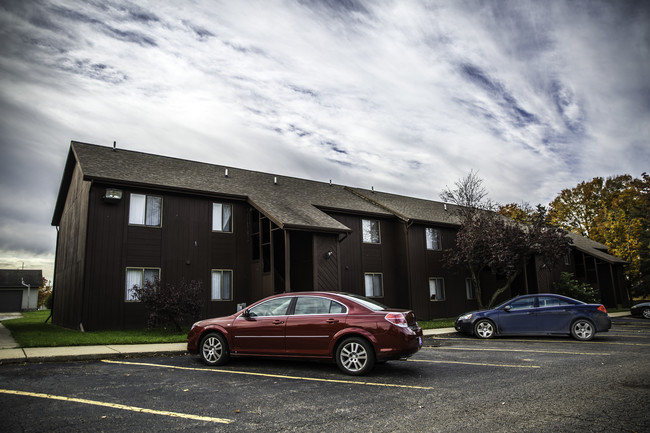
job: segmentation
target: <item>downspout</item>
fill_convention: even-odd
[[[56,225],[57,237],[56,235],[55,254],[54,269],[54,273],[52,281],[52,291],[50,305],[51,303],[50,310],[50,314],[46,319],[44,323],[46,324],[51,319],[53,320],[54,305],[55,305],[54,301],[55,291],[55,282],[57,273],[58,253],[58,249],[60,233],[60,227]]]
[[[27,284],[25,283],[23,278],[21,276],[21,284],[25,287],[27,287],[27,306],[26,310],[29,311],[30,309],[30,300],[31,288],[31,284]]]

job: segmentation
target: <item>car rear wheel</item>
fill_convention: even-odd
[[[211,366],[224,365],[229,359],[229,350],[227,342],[224,336],[220,333],[212,332],[203,337],[200,344],[200,353],[202,361],[206,364]]]
[[[475,325],[474,330],[474,334],[478,337],[483,339],[487,339],[492,338],[495,334],[495,327],[493,323],[489,320],[484,319],[478,321]]]
[[[643,308],[641,312],[641,316],[646,319],[650,319],[650,308],[646,307],[644,308]]]
[[[350,375],[362,375],[368,372],[374,367],[375,359],[373,348],[367,340],[357,337],[352,337],[343,341],[338,347],[336,353],[336,362],[341,371]]]
[[[574,338],[580,341],[587,341],[592,340],[596,332],[593,324],[588,320],[584,319],[580,319],[571,324],[571,333]]]

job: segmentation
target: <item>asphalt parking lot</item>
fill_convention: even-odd
[[[0,366],[0,421],[4,432],[79,431],[163,431],[376,432],[408,431],[413,432],[487,431],[582,432],[586,431],[621,432],[650,432],[650,416],[647,409],[650,398],[650,321],[626,317],[613,319],[614,325],[609,333],[599,334],[592,342],[578,342],[569,338],[508,338],[481,340],[456,334],[426,339],[424,348],[410,360],[378,365],[368,377],[343,376],[334,364],[250,359],[234,360],[224,367],[208,368],[192,356],[117,359],[88,362],[50,363]]]

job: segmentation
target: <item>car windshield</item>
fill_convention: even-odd
[[[376,311],[387,309],[388,307],[374,300],[355,294],[345,293],[340,295],[345,297],[350,300],[355,302],[371,310]]]

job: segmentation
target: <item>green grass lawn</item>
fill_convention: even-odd
[[[46,324],[44,323],[50,313],[49,309],[33,312],[22,312],[23,318],[6,320],[1,323],[9,330],[16,341],[21,347],[47,347],[92,345],[125,344],[170,343],[176,343],[185,342],[189,328],[179,332],[174,329],[143,329],[108,331],[83,332],[52,325],[51,321]]]
[[[50,313],[49,309],[32,312],[22,312],[23,318],[6,320],[1,323],[9,330],[14,338],[21,347],[50,347],[90,345],[129,344],[165,343],[176,343],[185,342],[189,328],[179,332],[174,329],[141,329],[106,331],[84,332],[68,329],[51,324],[51,321],[46,324],[44,323]],[[431,329],[453,327],[454,319],[448,318],[418,322],[423,329]]]

